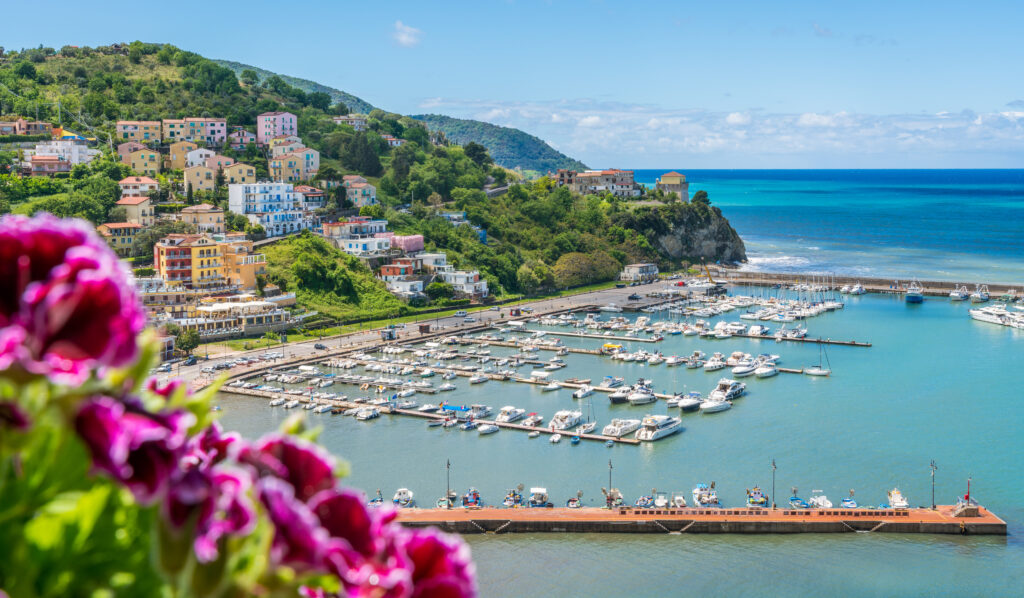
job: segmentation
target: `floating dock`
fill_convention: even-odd
[[[934,509],[919,508],[902,510],[848,509],[810,509],[804,510],[749,508],[702,509],[690,508],[673,509],[599,508],[560,508],[404,509],[399,511],[399,522],[410,527],[434,526],[446,531],[464,534],[495,533],[718,533],[763,534],[875,532],[976,535],[1007,535],[1007,527],[1005,522],[984,508],[975,508],[973,516],[956,516],[956,507],[945,505]]]

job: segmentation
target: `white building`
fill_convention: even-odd
[[[366,256],[386,253],[391,249],[390,238],[386,237],[361,236],[338,240],[339,247],[348,254],[359,256]]]
[[[205,148],[197,148],[197,149],[190,151],[186,154],[186,167],[206,166],[206,159],[216,155],[215,151]]]
[[[658,279],[658,269],[656,265],[652,263],[638,263],[626,265],[620,274],[620,280],[629,281],[639,281],[646,282]]]
[[[471,296],[486,297],[488,293],[487,282],[480,279],[479,271],[466,271],[447,269],[436,272],[438,276],[443,281],[451,285],[457,293]]]
[[[312,224],[307,212],[303,210],[303,195],[295,192],[291,184],[276,182],[262,182],[250,184],[229,184],[229,210],[235,213],[245,215],[251,223],[261,225],[269,236],[279,236],[311,228]]]
[[[404,278],[403,279],[387,281],[387,287],[389,291],[397,295],[409,297],[421,294],[424,290],[423,279]]]
[[[423,268],[429,272],[435,272],[439,270],[443,270],[449,268],[447,264],[447,257],[445,253],[434,253],[420,252],[414,256],[416,259],[421,260]]]
[[[25,159],[26,163],[30,160],[31,156],[57,156],[63,161],[70,163],[72,166],[80,164],[86,164],[90,162],[96,157],[102,153],[99,150],[93,149],[72,140],[57,140],[38,143],[34,150],[25,151]]]

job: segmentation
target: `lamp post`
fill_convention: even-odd
[[[609,479],[608,488],[610,494],[612,490],[612,473],[613,467],[611,459],[609,459],[608,466],[608,471]]]
[[[930,465],[930,469],[932,497],[931,506],[932,510],[936,510],[935,497],[935,473],[937,469],[937,466],[934,460],[931,460]]]
[[[450,458],[446,462],[446,488],[445,501],[446,509],[451,509],[450,492]]]
[[[776,500],[775,489],[775,474],[777,467],[774,458],[771,459],[772,479],[772,507],[773,511],[776,507],[776,505],[775,498]]]

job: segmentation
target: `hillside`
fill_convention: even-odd
[[[562,168],[577,170],[586,170],[586,165],[557,151],[541,139],[517,129],[500,126],[480,121],[461,119],[435,114],[413,115],[412,118],[425,122],[430,129],[443,132],[448,139],[460,144],[471,142],[479,143],[486,148],[497,164],[507,168],[518,168],[544,173]]]
[[[341,102],[348,106],[351,111],[366,114],[373,110],[374,106],[362,99],[352,94],[311,81],[286,75],[277,74],[267,70],[233,61],[217,59],[212,59],[213,62],[230,69],[239,77],[244,70],[252,70],[257,74],[261,82],[276,76],[282,79],[291,86],[302,90],[308,93],[321,92],[331,95],[332,103]]]

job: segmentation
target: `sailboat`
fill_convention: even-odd
[[[594,431],[597,425],[597,421],[592,416],[593,412],[592,405],[592,398],[588,403],[587,419],[577,430],[577,434],[588,434]]]
[[[819,364],[804,369],[804,373],[807,375],[816,376],[830,376],[831,372],[831,366],[828,360],[823,343],[819,343]],[[828,367],[823,367],[822,360],[823,355],[824,356],[825,362],[828,363]]]

